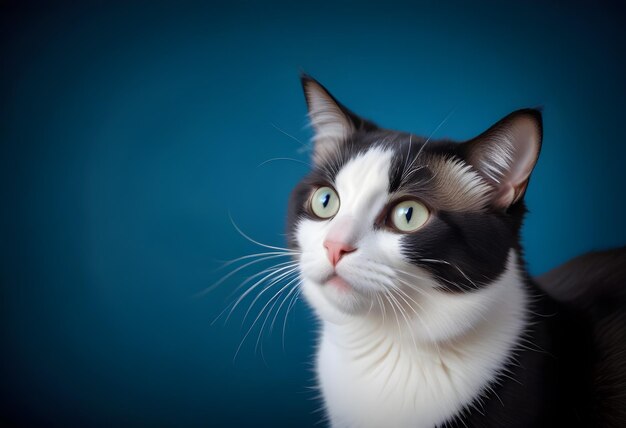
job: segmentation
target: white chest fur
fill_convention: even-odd
[[[498,375],[511,357],[525,325],[526,294],[517,267],[515,254],[511,253],[507,269],[495,283],[468,295],[439,293],[434,299],[439,299],[441,311],[432,317],[440,318],[455,298],[453,306],[459,305],[459,299],[479,300],[484,309],[479,320],[462,334],[449,340],[434,344],[421,341],[382,322],[363,317],[347,319],[340,322],[323,321],[323,330],[317,357],[317,373],[329,419],[333,427],[435,427],[457,415],[463,408],[476,402]],[[465,323],[462,312],[448,311],[447,322],[437,323],[443,330],[456,323]],[[441,332],[436,332],[436,336],[446,336]],[[428,318],[420,321],[429,324]]]

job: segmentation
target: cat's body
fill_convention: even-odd
[[[329,421],[333,427],[418,427],[453,426],[481,427],[576,426],[617,426],[624,422],[625,360],[624,250],[581,259],[574,264],[585,268],[573,278],[567,275],[575,270],[570,264],[540,279],[543,289],[527,275],[518,236],[525,211],[523,196],[541,146],[541,115],[535,110],[521,110],[508,116],[480,136],[463,144],[419,138],[402,132],[384,130],[344,109],[319,83],[305,76],[303,82],[315,135],[314,170],[295,189],[291,199],[288,231],[291,247],[297,251],[303,293],[321,319],[322,330],[317,357],[317,374]],[[591,292],[605,276],[596,274],[602,269],[612,275],[597,292]]]
[[[434,426],[447,420],[475,401],[476,391],[487,392],[492,386],[489,380],[506,367],[511,353],[516,347],[515,338],[523,333],[525,322],[524,308],[528,299],[523,282],[515,267],[516,259],[512,257],[509,270],[498,283],[483,292],[479,301],[498,300],[500,304],[483,313],[485,321],[478,323],[474,329],[459,340],[435,345],[415,344],[407,330],[401,315],[400,331],[396,323],[395,314],[390,313],[384,323],[359,320],[325,324],[318,356],[318,374],[333,426],[392,426],[403,427]],[[448,295],[434,296],[429,304],[446,307]]]

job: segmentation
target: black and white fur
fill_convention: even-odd
[[[565,426],[623,426],[625,407],[624,249],[615,251],[611,260],[599,255],[580,275],[566,280],[557,273],[539,282],[546,289],[554,288],[553,297],[544,292],[527,274],[520,243],[520,230],[526,210],[523,197],[542,142],[541,112],[529,108],[514,112],[477,137],[464,143],[425,139],[411,134],[383,129],[345,109],[321,84],[307,76],[301,77],[314,133],[313,170],[295,187],[290,202],[288,224],[289,245],[297,254],[303,293],[320,318],[322,326],[316,362],[317,376],[328,418],[332,427],[506,427]],[[391,205],[405,197],[417,198],[427,206],[431,215],[426,224],[415,233],[403,234],[386,227],[385,218]],[[309,203],[312,193],[322,185],[335,189],[342,203],[336,216],[322,221],[311,213]],[[334,267],[327,258],[323,242],[330,235],[339,235],[355,248]],[[614,279],[596,296],[589,292],[598,280],[594,272],[600,265]],[[351,286],[347,290],[326,283],[335,274]],[[594,305],[603,298],[611,302],[611,308]],[[578,293],[573,302],[567,297]]]

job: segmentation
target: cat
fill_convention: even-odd
[[[581,257],[535,280],[527,273],[519,235],[526,209],[523,198],[542,145],[542,113],[536,109],[521,109],[506,116],[477,137],[463,143],[428,138],[381,128],[347,109],[310,75],[300,77],[314,134],[311,172],[295,186],[289,201],[287,224],[288,244],[297,261],[303,295],[320,320],[321,329],[316,359],[316,375],[327,417],[331,427],[467,427],[626,426],[626,247]]]

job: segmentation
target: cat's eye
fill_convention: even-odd
[[[322,219],[326,219],[334,216],[338,212],[340,205],[340,201],[336,192],[330,187],[325,186],[319,188],[313,193],[310,204],[311,210],[316,216]]]
[[[429,218],[429,211],[425,205],[418,201],[414,200],[405,200],[395,205],[390,212],[390,221],[392,226],[399,231],[407,233],[414,232],[423,226]]]

